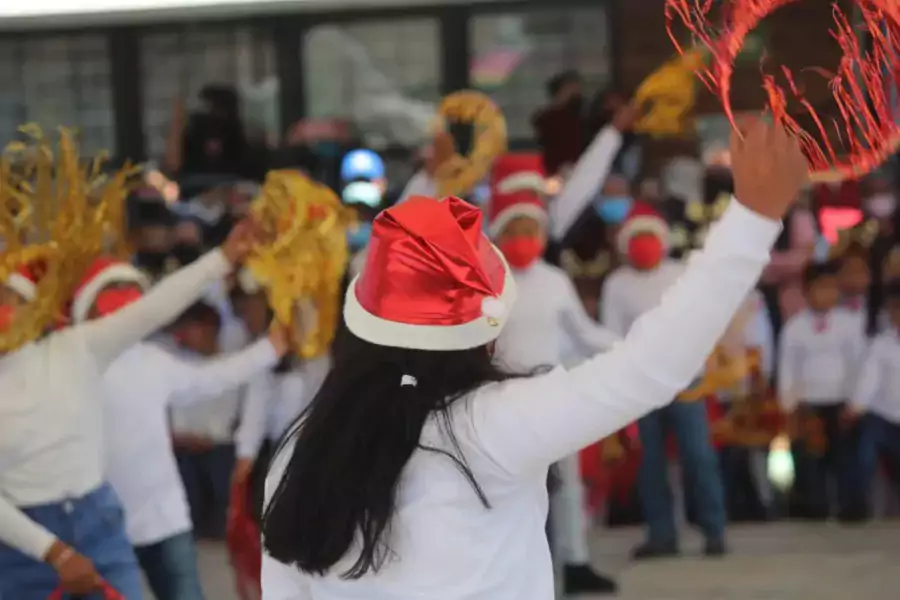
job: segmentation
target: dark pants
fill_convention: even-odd
[[[201,537],[215,539],[223,539],[225,535],[230,489],[230,481],[235,463],[234,446],[222,444],[201,452],[176,451],[177,462],[186,491],[196,534]]]
[[[110,486],[104,485],[96,490],[80,498],[57,503],[24,508],[23,512],[31,519],[49,530],[62,541],[90,559],[101,576],[127,600],[141,600],[143,591],[138,563],[124,529],[124,515],[118,498]],[[0,600],[46,600],[58,585],[58,577],[53,568],[0,543]],[[101,600],[100,596],[92,595],[84,600]]]
[[[684,473],[684,491],[687,503],[696,506],[696,522],[707,538],[718,540],[724,537],[725,511],[722,485],[717,456],[711,444],[705,403],[701,402],[675,402],[640,419],[638,423],[643,453],[638,480],[641,502],[648,529],[648,542],[663,545],[678,542],[672,495],[668,479],[668,460],[666,450],[666,432],[671,429],[676,438],[679,457]]]
[[[192,533],[186,532],[151,545],[136,547],[137,556],[154,596],[160,600],[205,600],[200,582],[196,550]]]
[[[861,426],[859,452],[859,465],[857,485],[866,491],[866,497],[871,499],[871,490],[880,459],[887,468],[887,473],[894,487],[900,492],[900,425],[873,414],[864,416]]]
[[[768,512],[753,475],[751,464],[751,454],[754,449],[738,446],[725,446],[719,452],[719,458],[725,496],[727,516],[731,522],[750,522],[766,520]]]
[[[795,468],[794,509],[797,516],[815,519],[827,519],[831,514],[830,480],[836,485],[839,510],[840,515],[855,515],[864,510],[865,504],[863,490],[857,485],[859,476],[857,469],[858,459],[859,426],[844,428],[841,423],[841,414],[844,408],[844,403],[801,406],[799,410],[806,411],[820,421],[823,429],[826,446],[824,453],[818,456],[811,452],[803,440],[796,441],[792,446]]]

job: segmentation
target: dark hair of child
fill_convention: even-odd
[[[805,269],[803,275],[803,283],[805,288],[807,288],[823,278],[836,276],[839,268],[839,263],[834,260],[820,263],[810,263]]]

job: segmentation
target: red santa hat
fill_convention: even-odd
[[[15,272],[10,275],[4,283],[5,286],[15,292],[25,300],[30,301],[35,299],[37,284],[40,278],[30,266],[26,265],[21,267]]]
[[[381,213],[375,220],[362,273],[353,280],[346,296],[344,315],[347,328],[358,337],[371,343],[385,346],[436,351],[462,350],[485,345],[498,337],[508,317],[516,295],[515,283],[503,257],[482,232],[482,213],[479,208],[453,197],[442,201],[416,196]]]
[[[545,188],[545,179],[541,156],[536,153],[505,154],[497,159],[492,168],[490,185],[491,197],[489,208],[489,233],[493,238],[513,219],[523,216],[533,218],[542,223],[547,223],[547,214],[543,199]]]
[[[663,247],[667,250],[669,243],[669,230],[668,225],[662,216],[651,206],[645,203],[635,202],[627,217],[620,227],[616,237],[617,246],[619,251],[623,256],[628,254],[629,244],[636,235],[643,234],[651,234],[657,237],[662,243]]]
[[[118,283],[135,283],[145,290],[151,286],[148,279],[140,270],[129,264],[107,257],[99,257],[91,263],[74,295],[71,310],[72,320],[77,323],[85,321],[92,306],[103,289],[110,285]]]

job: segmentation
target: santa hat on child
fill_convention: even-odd
[[[645,236],[644,238],[657,246],[661,246],[662,254],[667,254],[669,246],[669,228],[663,217],[651,206],[645,203],[637,202],[633,206],[627,217],[620,227],[616,237],[617,248],[622,256],[633,258],[635,254],[642,253],[639,236]]]
[[[479,208],[453,197],[439,201],[419,195],[382,212],[375,220],[364,269],[352,282],[346,296],[344,316],[348,329],[359,338],[383,346],[436,351],[462,350],[484,345],[497,338],[507,319],[516,296],[515,284],[505,260],[482,232],[482,213]]]
[[[119,283],[134,283],[146,290],[151,286],[148,279],[140,270],[129,264],[107,257],[99,257],[93,261],[87,270],[73,297],[71,312],[72,319],[76,323],[84,322],[87,318],[90,310],[100,293],[108,286]]]
[[[543,200],[545,189],[545,179],[541,156],[535,153],[517,153],[504,155],[496,159],[492,168],[490,184],[491,197],[489,207],[489,233],[494,238],[512,220],[518,217],[530,217],[542,223],[547,223],[547,212]]]
[[[4,283],[6,287],[15,292],[25,300],[30,301],[35,299],[37,286],[40,277],[34,268],[30,265],[26,265],[21,267],[10,275]]]

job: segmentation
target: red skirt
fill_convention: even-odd
[[[237,483],[232,486],[227,528],[227,544],[230,560],[235,578],[237,593],[241,600],[261,600],[261,540],[259,527],[252,517],[248,507],[249,489],[249,478],[242,483]]]

